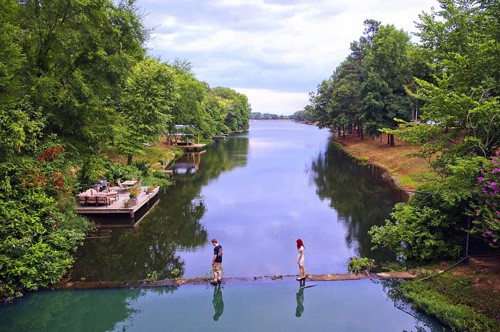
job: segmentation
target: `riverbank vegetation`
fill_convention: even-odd
[[[391,25],[385,25],[375,20],[366,20],[364,33],[359,40],[351,43],[351,53],[334,71],[330,78],[320,83],[316,92],[311,94],[310,105],[293,115],[295,119],[334,129],[338,140],[342,141],[350,135],[355,135],[361,140],[373,140],[382,136],[388,147],[385,151],[387,155],[397,155],[395,137],[414,145],[416,149],[407,156],[421,158],[429,167],[427,171],[419,173],[420,179],[412,184],[417,192],[405,203],[397,204],[385,225],[373,227],[370,232],[374,245],[389,248],[396,253],[402,262],[415,265],[462,257],[471,254],[466,240],[468,233],[484,242],[482,248],[476,247],[477,252],[497,254],[500,246],[500,83],[500,73],[497,61],[499,55],[500,8],[497,1],[439,0],[439,7],[422,13],[417,23],[419,43],[414,44],[407,33]],[[420,307],[438,316],[441,304],[415,297],[419,283],[408,287],[407,297]],[[442,301],[456,303],[461,301],[443,296]],[[456,315],[443,308],[443,315]],[[456,325],[457,330],[468,330],[462,325]],[[395,171],[391,173],[397,177],[403,173]],[[490,295],[499,297],[497,289]],[[454,287],[462,281],[453,280]],[[427,290],[433,292],[442,293],[442,290]],[[348,151],[353,146],[346,144]]]
[[[0,145],[0,297],[8,299],[57,281],[72,264],[72,254],[83,238],[89,223],[74,213],[74,194],[101,179],[113,181],[135,177],[158,183],[164,180],[162,174],[151,169],[152,164],[167,164],[177,153],[161,152],[167,147],[161,144],[161,137],[174,131],[177,124],[189,125],[203,139],[217,134],[248,130],[250,107],[246,96],[226,87],[212,87],[196,78],[188,61],[178,60],[167,62],[148,56],[145,44],[150,31],[143,23],[140,9],[131,1],[26,1],[0,0]]]
[[[407,33],[391,25],[384,25],[374,20],[365,20],[365,34],[351,44],[351,54],[336,69],[330,78],[319,84],[317,92],[311,94],[311,104],[294,116],[317,123],[321,127],[334,127],[339,140],[354,132],[360,139],[373,139],[387,133],[387,146],[397,146],[396,137],[415,145],[415,150],[408,156],[422,158],[434,173],[423,183],[417,184],[418,194],[414,194],[407,203],[397,204],[387,224],[371,229],[374,244],[391,248],[404,260],[427,262],[458,257],[464,254],[465,237],[468,231],[468,221],[472,221],[472,234],[483,239],[490,248],[499,248],[500,163],[499,156],[500,139],[499,74],[496,60],[500,52],[497,32],[500,27],[500,8],[495,2],[442,0],[438,9],[422,13],[417,26],[420,43],[414,44]]]

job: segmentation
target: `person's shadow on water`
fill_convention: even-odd
[[[296,294],[297,307],[296,308],[296,314],[295,312],[296,317],[301,317],[302,314],[304,310],[304,304],[303,306],[304,300],[304,288],[301,287],[305,286],[305,280],[301,280],[300,282],[300,286],[299,290]]]
[[[224,309],[224,304],[222,296],[222,290],[220,282],[219,284],[215,285],[214,287],[213,298],[212,302],[214,307],[215,312],[213,318],[214,322],[215,320],[216,322],[223,313]]]

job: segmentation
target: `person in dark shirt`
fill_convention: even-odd
[[[214,239],[211,241],[214,246],[214,253],[212,261],[212,263],[214,278],[211,283],[220,283],[221,281],[221,267],[223,252],[222,246],[218,244],[218,240]]]

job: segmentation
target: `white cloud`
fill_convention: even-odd
[[[151,14],[145,22],[148,26],[156,27],[148,46],[150,53],[167,61],[178,58],[190,61],[198,78],[213,86],[237,87],[258,93],[259,97],[252,102],[254,111],[289,114],[295,112],[299,104],[308,105],[308,92],[316,89],[317,84],[328,77],[349,53],[349,43],[360,38],[364,28],[363,23],[364,19],[374,19],[386,24],[392,24],[408,32],[415,31],[414,24],[422,10],[429,11],[432,6],[437,6],[437,0],[395,0],[391,1],[373,0],[216,0],[209,1],[179,0],[140,0],[135,4]],[[277,105],[277,100],[286,103]],[[275,98],[266,98],[272,94]]]
[[[308,92],[283,92],[266,89],[233,88],[238,92],[245,94],[247,96],[252,107],[252,111],[256,112],[278,114],[283,114],[288,115],[300,110],[308,104]]]

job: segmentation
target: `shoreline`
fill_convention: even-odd
[[[435,178],[435,174],[433,170],[427,162],[421,158],[408,156],[419,151],[419,147],[398,139],[395,146],[389,146],[380,138],[373,139],[369,137],[362,139],[353,134],[349,134],[344,137],[332,137],[332,141],[337,143],[343,151],[356,160],[381,168],[386,172],[388,179],[395,188],[405,191],[417,190],[417,186]]]
[[[250,122],[282,122],[291,122],[295,120],[290,119],[249,119]]]

